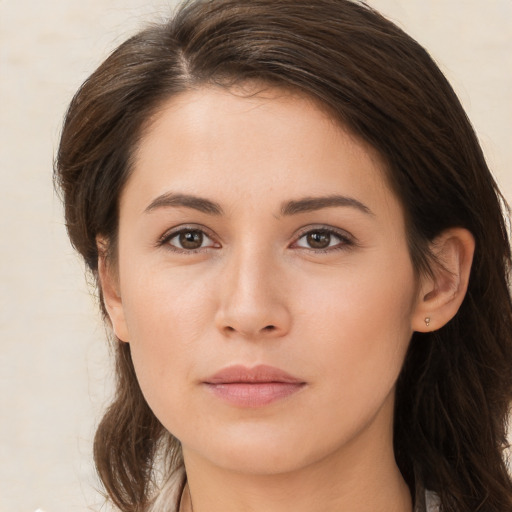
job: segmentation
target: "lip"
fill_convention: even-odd
[[[235,406],[252,408],[267,405],[290,396],[301,390],[307,383],[278,368],[265,365],[260,365],[250,368],[240,365],[235,365],[223,369],[206,379],[203,383],[215,396]]]

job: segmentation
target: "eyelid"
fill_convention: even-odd
[[[291,247],[294,247],[301,238],[310,233],[319,231],[326,232],[337,237],[341,240],[341,243],[334,246],[327,247],[322,249],[309,248],[298,246],[295,247],[313,252],[328,252],[338,250],[346,249],[357,245],[356,238],[351,234],[345,230],[328,225],[318,224],[320,225],[309,225],[302,228],[299,231],[295,236]]]
[[[164,232],[164,234],[158,238],[156,245],[157,247],[166,246],[170,247],[172,251],[187,253],[192,253],[215,247],[213,246],[203,247],[196,249],[180,249],[179,247],[173,246],[169,243],[170,240],[182,232],[193,231],[200,231],[216,245],[220,248],[220,244],[217,239],[219,239],[209,229],[204,226],[195,224],[181,224],[171,228]]]

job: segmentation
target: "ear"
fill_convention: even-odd
[[[434,331],[442,327],[454,317],[463,301],[467,290],[475,246],[474,236],[465,228],[451,228],[440,234],[432,243],[430,248],[436,259],[434,262],[431,275],[425,275],[420,278],[418,300],[412,320],[412,327],[415,332],[427,332]]]
[[[125,342],[129,341],[128,331],[126,323],[123,305],[119,288],[119,281],[117,271],[109,262],[107,256],[108,241],[98,237],[96,241],[98,249],[98,271],[99,281],[106,310],[110,319],[113,330],[118,339]]]

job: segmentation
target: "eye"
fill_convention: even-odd
[[[348,235],[344,235],[331,229],[322,228],[320,229],[316,229],[310,230],[301,236],[294,245],[301,248],[317,250],[336,249],[341,249],[353,244]]]
[[[162,243],[169,245],[174,248],[183,252],[191,252],[210,247],[218,247],[218,245],[203,231],[199,229],[190,229],[185,228],[167,235],[163,238]]]

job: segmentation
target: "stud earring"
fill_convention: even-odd
[[[429,317],[425,317],[424,321],[425,321],[426,326],[429,327],[431,320],[431,318]]]

